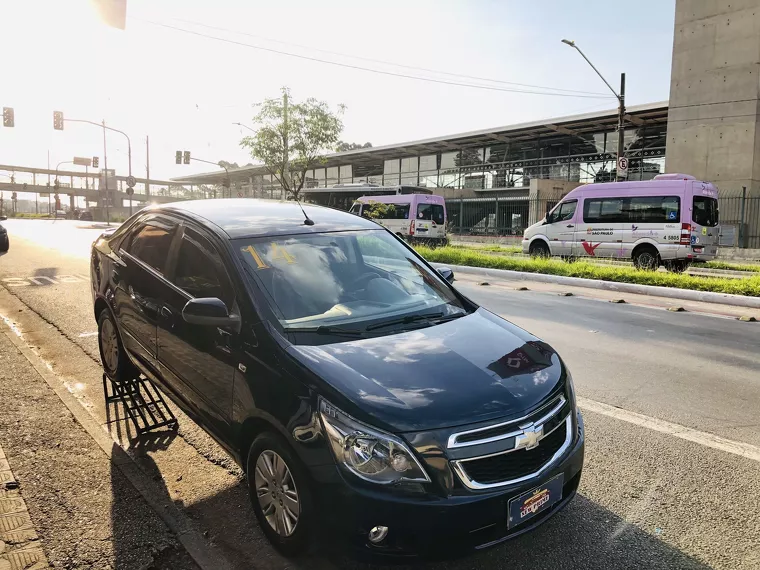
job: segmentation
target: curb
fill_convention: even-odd
[[[156,512],[201,570],[229,570],[233,567],[216,546],[209,544],[199,531],[194,528],[191,520],[170,501],[159,492],[130,455],[120,446],[111,437],[69,391],[64,386],[55,373],[50,370],[42,359],[15,333],[7,330],[2,332],[33,367],[37,373],[54,392],[80,425],[101,449],[108,458],[122,473],[152,509]]]
[[[470,275],[482,276],[509,280],[530,281],[548,283],[625,293],[639,294],[667,298],[727,305],[755,309],[760,309],[760,297],[747,297],[739,295],[689,290],[683,289],[595,280],[590,279],[523,272],[508,270],[484,268],[436,263],[431,263],[435,267],[448,267],[457,272]]]

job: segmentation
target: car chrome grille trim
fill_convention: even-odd
[[[545,411],[541,417],[530,422],[531,425],[542,425],[560,412],[567,402],[563,394],[558,396],[537,410],[525,416],[505,422],[491,425],[485,427],[452,434],[448,439],[447,445],[447,449],[452,449],[485,444],[516,437],[524,433],[525,426],[519,424]],[[467,436],[483,432],[489,432],[500,428],[509,426],[515,424],[516,429],[508,431],[502,434],[469,441],[459,441],[463,436]]]
[[[468,462],[506,454],[521,450],[527,452],[531,450],[524,448],[514,448],[502,452],[481,456],[459,460],[451,461],[452,467],[464,485],[471,490],[480,490],[489,489],[521,483],[539,476],[556,463],[559,458],[562,457],[572,444],[574,433],[572,417],[574,413],[571,411],[564,420],[548,433],[543,435],[539,440],[539,446],[541,440],[547,437],[557,429],[564,426],[566,435],[563,443],[560,447],[547,462],[545,462],[541,468],[533,472],[520,477],[507,480],[490,483],[481,483],[473,479],[467,474],[466,465]]]

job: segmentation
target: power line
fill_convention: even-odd
[[[291,43],[241,31],[214,26],[179,18],[173,18],[178,21],[210,29],[237,34],[287,46],[339,56],[373,63],[438,74],[468,79],[529,88],[550,90],[554,91],[587,95],[595,95],[609,97],[604,93],[584,91],[513,82],[496,79],[449,72],[433,69],[409,65],[342,53],[299,44]]]
[[[368,68],[349,64],[336,62],[273,49],[215,36],[159,22],[133,17],[134,19],[169,29],[230,44],[311,61],[384,75],[441,84],[495,91],[527,94],[551,96],[596,99],[607,99],[611,96],[556,93],[504,88],[484,85],[472,84],[418,76]]]

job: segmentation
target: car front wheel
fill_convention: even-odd
[[[297,556],[308,551],[312,542],[311,530],[313,513],[308,476],[300,461],[287,443],[273,433],[263,433],[256,438],[250,447],[247,459],[247,480],[253,508],[262,530],[272,544],[281,552],[287,556]]]

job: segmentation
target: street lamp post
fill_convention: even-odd
[[[106,126],[104,119],[100,124],[92,121],[77,119],[63,119],[67,122],[77,122],[90,124],[99,127],[103,128],[104,148],[104,169],[105,173],[106,207],[106,212],[107,224],[110,224],[108,203],[110,199],[108,195],[108,174],[107,163],[106,140],[106,130],[110,130],[121,134],[126,137],[128,144],[128,172],[130,179],[132,177],[131,141],[126,132]],[[129,194],[130,208],[130,216],[132,211],[132,198]]]
[[[241,127],[245,128],[255,133],[256,131],[256,130],[249,126],[241,123],[239,122],[234,122],[231,124],[237,125]]]
[[[562,42],[577,50],[580,54],[602,80],[618,100],[619,104],[618,111],[618,132],[616,172],[619,172],[619,159],[624,156],[624,129],[625,103],[625,73],[621,73],[621,78],[620,93],[616,92],[610,84],[577,45],[573,40],[561,39]],[[617,176],[619,182],[623,177]]]

